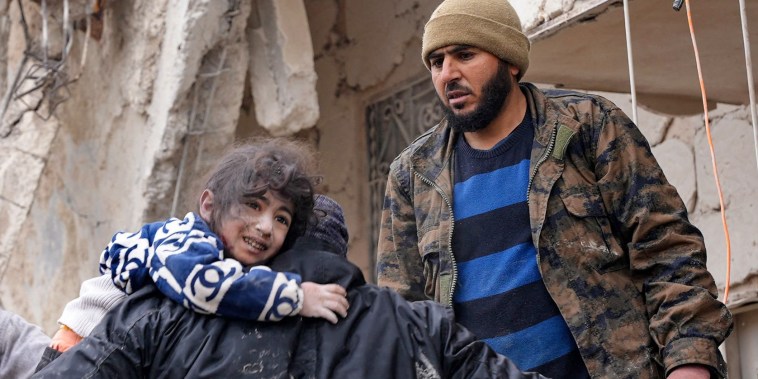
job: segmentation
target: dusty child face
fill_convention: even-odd
[[[249,266],[259,264],[276,255],[282,247],[292,222],[294,205],[291,200],[285,199],[276,192],[269,191],[258,197],[251,198],[244,203],[232,207],[228,215],[222,219],[220,230],[216,231],[220,235],[230,257],[239,261],[244,265]]]

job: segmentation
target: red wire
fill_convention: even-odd
[[[723,195],[717,169],[715,153],[711,133],[709,118],[708,114],[707,99],[698,50],[691,13],[689,0],[685,0],[686,10],[690,33],[694,50],[697,70],[700,86],[702,98],[707,138],[710,150],[713,171],[719,198],[722,223],[725,235],[726,243],[726,281],[724,295],[724,303],[727,303],[730,286],[731,260],[731,246],[729,233],[726,219]]]

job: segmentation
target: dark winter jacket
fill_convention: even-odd
[[[277,257],[271,266],[274,270],[300,273],[304,280],[325,283],[335,282],[347,287],[350,306],[347,318],[334,325],[322,319],[287,318],[279,322],[264,323],[225,319],[196,313],[165,298],[153,285],[138,291],[109,313],[88,338],[51,363],[34,377],[99,378],[226,378],[239,377],[290,378],[539,378],[534,374],[523,374],[506,358],[498,355],[464,328],[455,324],[450,309],[430,301],[409,303],[393,291],[366,284],[360,270],[343,258],[327,252],[292,250]]]

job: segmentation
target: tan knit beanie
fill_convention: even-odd
[[[430,66],[428,59],[429,54],[442,47],[453,45],[470,45],[489,52],[520,69],[519,78],[523,76],[528,67],[530,43],[527,37],[523,34],[520,20],[516,12],[507,0],[445,0],[434,11],[425,26],[422,44],[422,59],[428,70]]]

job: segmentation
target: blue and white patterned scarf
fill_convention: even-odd
[[[224,246],[218,237],[199,216],[189,212],[183,220],[172,218],[164,222],[157,222],[143,226],[139,232],[133,233],[118,232],[100,256],[100,270],[101,274],[110,273],[114,285],[130,295],[152,281],[164,295],[196,312],[249,320],[268,321],[278,321],[284,317],[298,314],[302,308],[303,298],[300,275],[289,273],[278,273],[265,266],[253,266],[247,270],[236,260],[224,257]]]

